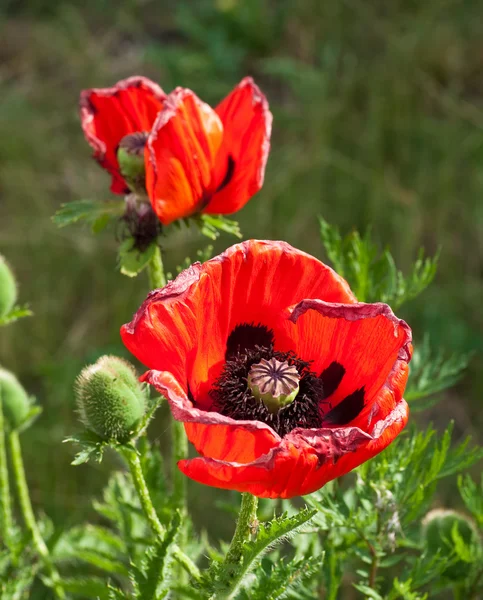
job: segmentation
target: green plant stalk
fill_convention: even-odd
[[[142,508],[152,531],[158,538],[163,539],[165,535],[165,529],[158,517],[152,501],[150,493],[143,474],[141,462],[138,455],[134,450],[126,449],[121,451],[125,459],[129,466],[136,491],[141,503]],[[173,552],[173,556],[178,563],[185,569],[191,577],[197,581],[200,580],[200,572],[198,568],[184,552],[178,547],[174,545]]]
[[[0,529],[5,544],[7,548],[11,548],[11,539],[13,524],[12,512],[7,462],[5,433],[2,402],[0,398]]]
[[[171,471],[173,484],[173,499],[175,507],[185,514],[186,510],[187,483],[186,478],[179,470],[177,466],[178,461],[188,457],[188,443],[183,424],[173,419],[172,418],[171,425],[172,463],[172,467]],[[166,286],[166,280],[160,248],[157,246],[154,254],[148,266],[148,272],[151,289],[156,289]]]
[[[216,569],[216,587],[221,590],[212,597],[218,600],[231,598],[237,589],[244,571],[241,562],[243,554],[243,545],[250,539],[252,524],[256,521],[258,502],[258,498],[249,493],[242,493],[242,498],[240,510],[233,537],[222,565]]]
[[[8,436],[10,453],[13,471],[13,476],[16,487],[21,511],[24,522],[27,529],[31,534],[33,543],[51,580],[53,589],[58,599],[65,599],[65,594],[62,587],[60,577],[52,561],[49,551],[41,534],[34,514],[29,494],[21,451],[19,435],[17,431],[11,431]]]

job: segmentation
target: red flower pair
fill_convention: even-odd
[[[119,145],[127,146],[130,152],[144,159],[142,167],[142,182],[154,211],[163,224],[201,212],[212,214],[228,214],[238,211],[262,187],[266,162],[268,157],[272,118],[266,99],[250,77],[245,78],[214,110],[198,98],[190,89],[177,88],[167,96],[158,85],[143,77],[132,77],[121,81],[111,88],[86,90],[81,93],[80,114],[85,137],[94,150],[94,157],[112,176],[111,190],[119,195],[129,193],[132,186],[121,172],[118,156]]]
[[[209,485],[251,493],[261,497],[290,497],[314,492],[329,481],[344,474],[380,452],[398,435],[408,420],[408,406],[402,398],[412,351],[410,330],[406,323],[396,318],[387,305],[358,303],[345,281],[320,261],[282,242],[250,241],[235,246],[204,264],[194,264],[163,289],[152,291],[131,322],[121,328],[122,339],[130,351],[150,369],[142,378],[167,397],[175,419],[184,422],[187,435],[201,456],[179,462],[179,468],[189,477]]]

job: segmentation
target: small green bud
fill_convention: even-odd
[[[470,517],[452,510],[436,509],[429,512],[422,521],[422,533],[428,552],[430,556],[436,555],[438,551],[442,557],[454,557],[455,547],[454,530],[457,534],[471,553],[471,547],[477,546],[481,546],[481,541],[476,526]],[[443,575],[453,581],[460,581],[465,579],[469,575],[473,563],[460,559],[445,569]]]
[[[30,412],[31,404],[30,400],[25,390],[15,376],[10,372],[4,369],[0,368],[0,397],[5,424],[9,430],[14,430],[20,427],[25,421]]]
[[[17,285],[13,273],[3,257],[0,254],[0,318],[5,317],[13,308],[17,299]]]
[[[129,439],[145,413],[145,401],[143,392],[134,369],[129,363],[115,356],[102,356],[96,363],[85,368],[78,377],[75,388],[76,397],[80,417],[85,426],[106,441],[113,440],[125,442]]]
[[[271,360],[261,359],[260,363],[254,364],[251,368],[247,380],[248,386],[255,398],[264,403],[267,409],[270,413],[275,414],[294,400],[299,392],[299,383],[300,377],[295,367],[285,362],[281,362],[274,358],[269,359]]]
[[[144,149],[148,136],[147,132],[137,132],[123,137],[118,146],[117,157],[121,174],[132,191],[139,194],[145,195],[146,191],[145,186],[145,170]]]

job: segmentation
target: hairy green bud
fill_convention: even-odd
[[[81,420],[85,426],[106,441],[114,440],[125,443],[131,436],[145,413],[145,401],[143,392],[134,369],[129,363],[115,356],[102,356],[96,363],[85,368],[78,377],[75,387],[76,399]]]
[[[472,552],[472,547],[481,546],[481,541],[476,526],[470,517],[452,510],[436,509],[429,512],[422,521],[422,533],[429,555],[434,556],[438,551],[442,557],[454,558],[455,554],[455,546],[458,541],[463,542],[465,552],[468,556],[466,561],[462,557],[445,569],[443,575],[453,581],[463,581],[469,574],[473,565],[470,559]]]
[[[8,429],[13,430],[17,429],[25,422],[30,411],[31,405],[30,399],[22,385],[12,373],[0,367],[0,399],[5,422]]]
[[[0,318],[6,316],[13,308],[17,299],[17,285],[13,273],[3,257],[0,254]]]

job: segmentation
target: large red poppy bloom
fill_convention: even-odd
[[[192,479],[209,485],[251,493],[261,497],[290,497],[314,492],[329,481],[344,474],[380,452],[398,435],[408,420],[408,407],[403,397],[412,349],[409,325],[395,317],[388,305],[358,303],[345,280],[321,262],[283,242],[249,241],[235,246],[202,265],[196,263],[162,289],[151,292],[131,322],[120,330],[126,347],[151,370],[142,377],[168,399],[174,418],[184,422],[187,435],[201,456],[179,462],[179,468]],[[298,371],[301,387],[294,401],[273,414],[251,393],[246,377],[253,365],[274,358]]]
[[[146,176],[145,187],[154,211],[163,224],[200,212],[212,214],[228,214],[238,211],[261,188],[268,156],[272,117],[266,99],[250,77],[243,79],[235,88],[214,110],[198,98],[190,89],[177,88],[167,96],[154,82],[142,77],[132,77],[121,81],[111,88],[85,90],[81,93],[80,104],[81,123],[87,140],[94,150],[94,157],[112,176],[111,191],[122,195],[131,191],[120,171],[117,155],[120,142],[128,135],[137,134],[136,142],[143,144]]]

